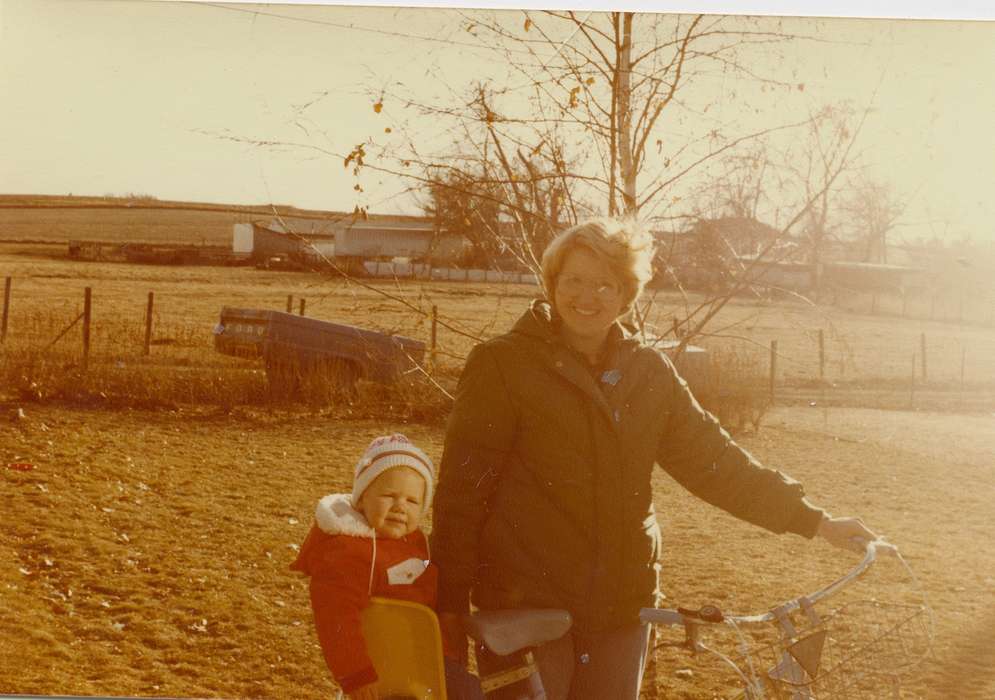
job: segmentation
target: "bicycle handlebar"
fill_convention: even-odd
[[[834,581],[812,593],[789,600],[764,613],[740,615],[714,614],[702,615],[692,611],[683,609],[643,608],[640,612],[640,621],[649,624],[667,625],[712,624],[728,621],[739,624],[753,624],[774,621],[778,613],[783,615],[801,607],[803,601],[812,604],[836,594],[843,588],[866,572],[874,563],[879,552],[898,556],[897,547],[881,539],[866,542],[863,559],[850,571]]]

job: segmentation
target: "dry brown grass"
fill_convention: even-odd
[[[285,412],[303,409],[344,420],[375,418],[409,422],[441,424],[448,414],[458,371],[453,365],[442,366],[432,377],[414,372],[389,386],[360,380],[353,391],[344,391],[331,376],[311,375],[304,378],[298,390],[290,394],[270,383],[264,371],[254,361],[233,359],[229,366],[203,367],[169,364],[143,358],[114,359],[105,357],[92,358],[84,370],[80,355],[42,354],[32,351],[8,352],[2,355],[0,378],[4,390],[0,395],[26,405],[53,403],[108,410],[135,409],[177,410],[182,406],[212,407],[224,413],[250,406]]]
[[[111,243],[191,244],[231,246],[233,224],[248,221],[259,216],[222,212],[193,212],[166,210],[123,209],[113,210],[101,210],[99,216],[94,216],[94,210],[53,209],[43,210],[0,209],[0,240],[43,241],[59,241],[78,240]]]

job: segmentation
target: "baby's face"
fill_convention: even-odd
[[[363,493],[357,507],[365,516],[369,524],[379,536],[397,539],[413,532],[419,525],[426,488],[422,476],[413,469],[401,466],[390,469],[377,477]]]

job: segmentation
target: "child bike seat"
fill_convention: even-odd
[[[362,629],[368,652],[378,676],[378,690],[381,698],[413,698],[417,700],[446,700],[444,666],[440,632],[434,611],[423,605],[401,600],[372,597],[369,604],[361,613]]]
[[[562,637],[572,626],[572,617],[568,611],[556,609],[524,609],[522,610],[496,610],[478,611],[463,618],[465,630],[469,637],[496,654],[504,656],[528,647],[533,647]]]

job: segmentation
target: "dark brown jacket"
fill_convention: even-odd
[[[448,425],[433,518],[432,553],[440,569],[440,612],[465,612],[472,588],[474,603],[482,608],[553,607],[569,609],[581,631],[600,631],[635,621],[640,607],[654,605],[661,539],[651,494],[651,472],[656,463],[695,495],[737,517],[776,532],[795,532],[812,538],[823,512],[804,501],[802,485],[777,471],[765,468],[734,442],[713,417],[699,406],[665,354],[629,336],[617,323],[611,330],[609,355],[603,369],[596,372],[558,337],[548,303],[537,301],[508,333],[475,347],[466,362]]]

